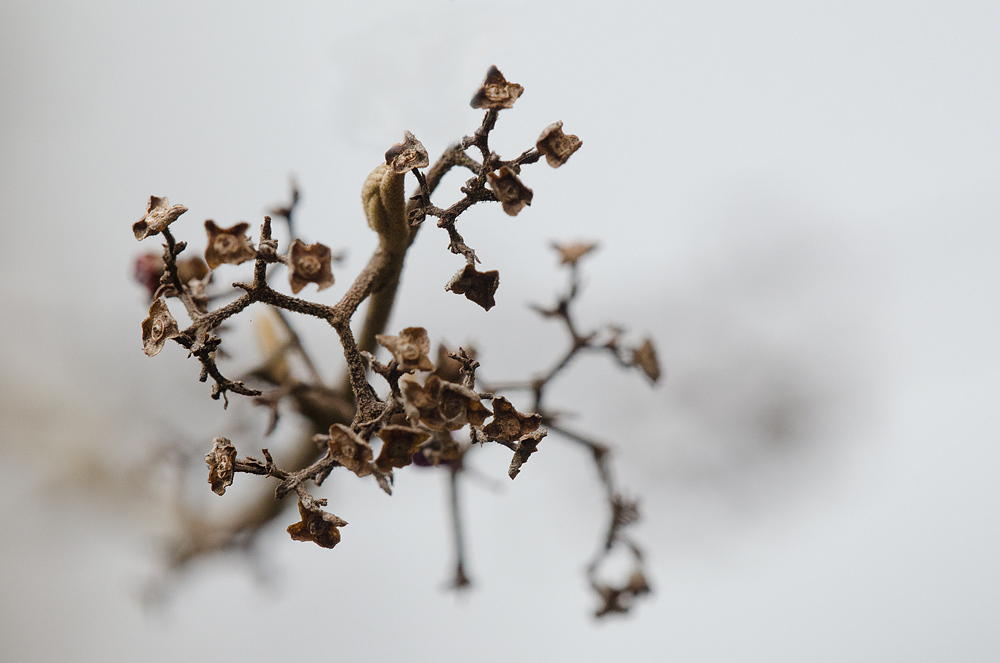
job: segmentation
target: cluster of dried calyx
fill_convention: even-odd
[[[181,258],[187,243],[175,240],[170,227],[188,208],[151,196],[145,216],[132,227],[137,240],[160,234],[165,241],[162,256],[147,253],[136,261],[136,278],[148,289],[152,304],[142,327],[143,351],[153,357],[172,339],[201,362],[201,381],[212,380],[212,397],[227,402],[229,392],[248,396],[271,412],[270,435],[286,403],[299,412],[310,425],[294,456],[279,466],[266,448],[262,459],[239,455],[231,440],[217,436],[205,458],[211,490],[222,496],[240,472],[276,478],[275,498],[251,504],[234,521],[208,524],[192,513],[188,535],[173,551],[171,564],[175,569],[206,553],[243,546],[282,511],[281,500],[295,492],[301,520],[286,528],[292,538],[330,548],[340,542],[345,520],[325,510],[326,501],[309,493],[339,467],[392,493],[394,472],[410,466],[445,468],[449,474],[456,553],[454,587],[467,586],[458,493],[468,454],[486,443],[498,443],[513,451],[508,476],[517,477],[548,432],[590,450],[606,495],[609,514],[607,536],[588,569],[590,582],[603,603],[596,614],[627,611],[634,597],[648,592],[640,548],[626,535],[626,527],[638,519],[637,504],[617,491],[610,468],[608,447],[564,427],[542,400],[553,378],[584,352],[605,352],[623,366],[638,369],[655,383],[661,374],[651,340],[632,347],[623,342],[624,331],[616,327],[581,333],[570,311],[579,293],[578,261],[596,247],[592,243],[556,246],[570,274],[570,289],[552,308],[538,308],[543,315],[561,320],[570,334],[570,347],[548,371],[526,382],[477,386],[477,362],[472,348],[450,352],[442,345],[431,360],[431,338],[423,327],[407,327],[395,335],[383,334],[395,297],[406,252],[429,216],[448,232],[448,249],[466,261],[445,287],[488,310],[495,306],[499,272],[477,270],[478,258],[456,229],[459,216],[477,202],[499,202],[507,215],[516,215],[531,203],[533,193],[520,179],[521,168],[545,158],[551,167],[561,167],[582,144],[576,136],[563,134],[561,121],[546,127],[532,148],[507,161],[491,150],[488,142],[501,110],[511,108],[524,91],[492,67],[471,106],[486,110],[483,122],[474,133],[448,148],[432,166],[423,145],[408,131],[401,143],[390,148],[362,187],[362,203],[369,226],[379,234],[379,245],[366,266],[333,305],[317,303],[297,296],[310,283],[322,291],[334,285],[332,263],[339,259],[322,243],[307,244],[297,237],[293,220],[300,195],[294,184],[290,203],[271,211],[287,228],[290,248],[282,254],[266,216],[255,248],[244,222],[226,228],[206,220],[207,242],[203,257]],[[267,305],[274,315],[261,323],[265,357],[260,366],[238,381],[223,376],[217,363],[223,324],[255,303]],[[347,367],[340,386],[325,383],[286,313],[296,313],[325,320],[338,334]],[[446,208],[430,201],[444,174],[457,166],[473,173],[461,190],[463,197]],[[601,562],[619,546],[632,552],[633,571],[625,584],[600,580]],[[212,281],[218,267],[253,262],[253,279],[220,290]],[[521,412],[499,392],[526,390],[535,398],[530,412]],[[363,329],[356,339],[349,323],[365,300],[369,301]],[[191,322],[182,330],[166,303],[178,299]],[[290,295],[271,283],[277,264],[286,268]],[[418,186],[408,199],[403,189],[405,173],[412,173]],[[389,352],[386,364],[373,354],[379,345]],[[467,153],[475,147],[479,160]],[[384,395],[379,397],[371,375]]]

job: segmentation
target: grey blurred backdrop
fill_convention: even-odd
[[[4,2],[0,10],[0,660],[231,660],[308,657],[379,660],[988,661],[1000,658],[997,416],[1000,136],[1000,5],[984,2],[708,2],[618,3],[468,2]],[[486,479],[465,486],[473,591],[458,597],[444,591],[452,556],[442,475],[402,471],[391,500],[369,485],[333,481],[324,494],[350,525],[335,552],[293,542],[276,525],[252,556],[218,556],[167,582],[159,610],[144,609],[140,596],[162,569],[161,544],[178,519],[173,497],[179,489],[195,508],[225,513],[200,476],[179,481],[162,460],[174,450],[198,458],[214,435],[229,432],[247,454],[263,442],[264,415],[237,401],[224,414],[177,346],[150,360],[142,354],[139,326],[148,305],[129,273],[140,247],[129,232],[152,193],[189,206],[177,234],[202,247],[202,220],[258,222],[271,205],[284,202],[293,173],[302,187],[301,235],[349,252],[335,286],[316,299],[333,303],[376,245],[358,205],[360,183],[406,128],[435,155],[478,124],[468,100],[491,63],[527,90],[493,135],[500,154],[517,154],[557,119],[585,146],[559,171],[538,165],[526,173],[535,203],[515,219],[487,207],[464,216],[460,227],[487,267],[503,275],[496,308],[487,314],[440,288],[459,266],[440,230],[426,228],[413,251],[392,326],[425,325],[434,340],[476,344],[491,378],[517,378],[546,365],[563,339],[524,305],[549,301],[563,286],[549,240],[597,239],[602,249],[584,262],[583,323],[618,322],[657,341],[667,378],[656,390],[595,358],[584,360],[557,383],[552,405],[576,414],[573,425],[613,444],[620,483],[640,498],[646,517],[637,534],[648,552],[656,596],[626,619],[594,624],[582,567],[600,541],[603,516],[594,472],[580,449],[551,438],[513,484],[504,475],[508,455],[487,449],[473,461]],[[305,324],[306,338],[332,377],[339,352],[328,329]],[[232,373],[251,364],[255,349],[251,327],[234,329]]]

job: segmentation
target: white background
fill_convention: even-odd
[[[1,660],[255,660],[273,656],[379,660],[990,661],[1000,657],[997,405],[1000,170],[999,6],[986,2],[693,3],[385,2],[173,2],[158,10],[109,2],[6,2],[0,8],[0,656]],[[557,381],[551,404],[577,415],[572,425],[614,445],[618,481],[640,499],[646,517],[636,534],[648,552],[654,596],[627,618],[595,623],[582,569],[600,540],[605,516],[592,468],[579,448],[550,436],[513,484],[504,477],[509,454],[487,448],[472,461],[485,477],[463,484],[474,590],[458,597],[443,590],[452,558],[444,477],[432,472],[401,472],[392,499],[367,483],[330,480],[331,510],[351,522],[334,552],[290,541],[277,523],[251,556],[218,556],[171,580],[159,609],[145,610],[138,596],[162,570],[162,540],[177,520],[163,449],[183,449],[197,461],[215,434],[228,433],[247,454],[262,446],[263,415],[238,402],[225,415],[177,346],[150,360],[142,354],[138,328],[147,304],[129,274],[138,246],[129,229],[154,193],[191,208],[173,227],[198,248],[203,220],[254,222],[286,196],[291,173],[302,185],[301,228],[306,239],[349,250],[335,286],[315,299],[334,303],[376,244],[358,205],[359,184],[407,128],[435,155],[480,122],[467,102],[491,63],[527,90],[514,109],[502,112],[493,147],[507,157],[531,146],[541,128],[560,118],[585,146],[559,171],[540,164],[524,171],[535,202],[515,219],[489,206],[464,216],[459,227],[488,268],[502,272],[497,307],[488,313],[440,289],[462,262],[447,252],[444,233],[428,226],[412,251],[393,327],[424,325],[435,341],[475,342],[491,378],[517,378],[543,368],[560,349],[563,337],[524,306],[549,301],[562,285],[549,240],[600,239],[601,250],[586,260],[582,324],[621,322],[635,339],[652,335],[668,373],[658,389],[590,357]],[[182,491],[193,508],[222,513],[246,491],[218,501],[198,473]],[[330,377],[340,352],[329,329],[305,323],[305,335]],[[253,363],[252,329],[234,329],[232,373]],[[457,194],[458,178],[446,181],[440,203]]]

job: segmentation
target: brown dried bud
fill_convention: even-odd
[[[529,456],[537,450],[538,443],[548,433],[544,428],[533,432],[525,436],[517,443],[511,463],[509,467],[508,474],[512,480],[519,474],[521,466],[527,461]]]
[[[647,338],[640,347],[632,350],[632,365],[640,368],[654,384],[658,381],[661,372],[654,345],[651,339]]]
[[[325,548],[332,548],[342,539],[338,528],[347,525],[347,522],[333,514],[325,512],[317,506],[316,501],[325,504],[325,500],[310,501],[307,506],[300,498],[299,507],[301,522],[290,525],[286,530],[294,541],[311,541]]]
[[[220,228],[211,220],[207,220],[204,225],[208,235],[208,245],[205,251],[205,259],[209,267],[213,270],[221,264],[240,264],[256,257],[256,252],[249,237],[244,234],[251,226],[243,221],[229,228]]]
[[[488,183],[496,196],[501,203],[505,213],[511,216],[516,216],[523,208],[531,203],[533,196],[532,190],[526,187],[509,167],[503,165],[496,174],[492,173],[487,174]]]
[[[144,353],[151,357],[160,352],[167,340],[179,336],[179,328],[166,303],[161,297],[154,301],[149,310],[149,317],[142,322],[142,336]]]
[[[370,462],[373,458],[373,453],[369,445],[349,427],[342,424],[333,424],[329,430],[329,439],[327,443],[333,459],[354,473],[360,478],[371,474],[371,467]]]
[[[561,245],[553,242],[552,247],[560,253],[561,260],[561,264],[566,264],[575,265],[580,258],[599,247],[597,243],[577,243]]]
[[[428,153],[422,144],[408,131],[404,131],[404,142],[392,146],[385,154],[385,161],[397,175],[401,175],[415,168],[423,168],[429,165]]]
[[[474,96],[470,104],[474,108],[494,109],[498,110],[511,108],[522,93],[524,89],[521,85],[508,82],[496,66],[491,66],[482,84]]]
[[[498,397],[493,399],[494,413],[492,422],[483,428],[488,439],[508,444],[516,442],[523,437],[537,430],[541,424],[542,417],[538,414],[525,415],[518,412],[505,397]]]
[[[159,234],[164,230],[181,215],[189,209],[182,205],[169,206],[168,198],[151,196],[144,216],[137,222],[133,224],[133,231],[136,239],[140,241],[151,235]]]
[[[564,164],[572,154],[582,146],[582,142],[577,136],[563,133],[561,120],[545,128],[536,143],[536,149],[546,157],[547,162],[551,167],[556,168]]]
[[[331,270],[331,250],[326,246],[320,243],[309,245],[304,244],[301,240],[297,239],[291,245],[289,253],[289,276],[290,284],[293,294],[297,294],[308,283],[317,283],[319,292],[334,284],[334,277]]]
[[[405,329],[397,336],[377,335],[376,341],[391,352],[397,363],[399,370],[406,372],[411,372],[415,370],[430,371],[435,368],[427,355],[430,349],[430,342],[426,330],[420,327],[410,327]]]
[[[213,441],[213,449],[205,457],[205,461],[209,468],[208,482],[211,486],[212,491],[219,495],[224,495],[226,488],[232,484],[235,472],[236,450],[231,441],[223,437],[216,437]]]
[[[477,272],[473,264],[467,264],[464,268],[455,274],[449,283],[445,286],[446,290],[462,295],[488,311],[495,305],[494,295],[499,285],[499,272],[495,270],[484,272]]]
[[[418,429],[405,426],[389,425],[382,428],[377,433],[384,443],[379,456],[375,462],[376,468],[382,472],[388,473],[393,468],[401,468],[411,464],[412,458],[422,443],[430,437],[429,433]]]

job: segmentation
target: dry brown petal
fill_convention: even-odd
[[[640,368],[654,384],[660,379],[661,372],[655,348],[651,339],[647,338],[640,347],[632,350],[632,365]]]
[[[599,247],[597,243],[586,243],[578,242],[570,244],[562,244],[553,243],[552,247],[560,253],[561,260],[561,264],[566,264],[575,265],[580,258]]]
[[[208,245],[205,251],[205,260],[210,268],[214,269],[222,264],[240,264],[256,257],[256,252],[249,237],[244,234],[250,227],[248,223],[242,222],[228,228],[220,228],[211,220],[207,220],[204,225],[208,235]]]
[[[368,443],[359,436],[350,428],[342,424],[333,424],[329,430],[329,439],[327,443],[333,459],[361,478],[371,473],[371,467],[370,462],[373,458],[373,453]]]
[[[231,441],[223,437],[216,437],[213,441],[213,449],[205,457],[205,461],[209,468],[208,482],[211,486],[212,491],[219,495],[224,495],[227,487],[233,483],[235,470],[236,450]]]
[[[493,414],[480,402],[481,396],[473,390],[456,383],[446,382],[441,385],[441,412],[447,421],[446,428],[450,430],[457,430],[461,428],[467,423],[477,426],[482,426],[486,419]]]
[[[521,85],[508,82],[496,66],[491,66],[484,81],[474,96],[470,104],[474,108],[494,109],[498,110],[511,108],[522,93],[524,89]]]
[[[165,197],[151,196],[144,216],[137,222],[132,225],[135,238],[140,241],[151,235],[159,234],[188,209],[182,205],[169,206],[169,200]]]
[[[496,304],[494,296],[499,284],[499,272],[495,270],[483,272],[477,272],[473,264],[467,264],[463,269],[456,273],[445,287],[446,290],[462,295],[488,311]]]
[[[426,330],[420,327],[410,327],[401,331],[398,336],[376,335],[376,341],[391,352],[398,365],[399,371],[410,372],[416,370],[429,371],[433,370],[434,366],[427,355],[430,350],[430,342]]]
[[[513,171],[508,166],[503,166],[495,173],[487,173],[488,183],[507,214],[515,217],[525,206],[530,205],[533,197],[533,191],[525,186]]]
[[[508,472],[509,476],[513,480],[518,474],[522,465],[527,462],[529,456],[536,451],[538,444],[547,433],[546,429],[539,429],[523,437],[517,444]]]
[[[290,284],[293,294],[297,294],[308,283],[317,283],[319,292],[334,284],[334,277],[331,270],[331,250],[326,246],[320,243],[309,245],[304,244],[301,240],[297,239],[291,245],[289,253],[289,276]]]
[[[324,511],[311,502],[307,507],[300,499],[299,506],[301,521],[287,527],[286,531],[290,534],[292,539],[298,541],[310,541],[326,548],[332,548],[342,539],[338,528],[347,525],[347,522],[332,514]]]
[[[545,128],[536,143],[536,147],[546,158],[548,165],[555,168],[564,164],[572,154],[582,146],[582,142],[577,136],[563,133],[562,129],[563,123],[559,121]]]
[[[418,429],[405,426],[390,426],[382,427],[377,433],[384,443],[379,456],[374,463],[378,470],[387,473],[393,468],[401,468],[411,464],[413,455],[418,451],[419,445],[429,438],[429,433]]]
[[[483,429],[489,439],[509,444],[515,442],[538,429],[541,424],[541,417],[538,413],[525,415],[518,412],[505,397],[498,397],[493,399],[494,412],[492,421]]]
[[[438,431],[444,430],[446,421],[441,411],[440,395],[442,382],[436,375],[430,375],[422,387],[416,380],[404,379],[400,381],[400,386],[404,399],[404,406],[408,419],[415,425],[420,422],[432,429]]]
[[[142,321],[142,336],[144,353],[151,357],[160,352],[167,340],[179,336],[179,329],[176,321],[170,313],[166,303],[161,297],[154,301],[149,310],[149,317]]]
[[[385,161],[396,174],[403,174],[415,168],[423,168],[429,165],[428,153],[422,144],[408,131],[404,131],[404,142],[392,146],[385,154]]]

